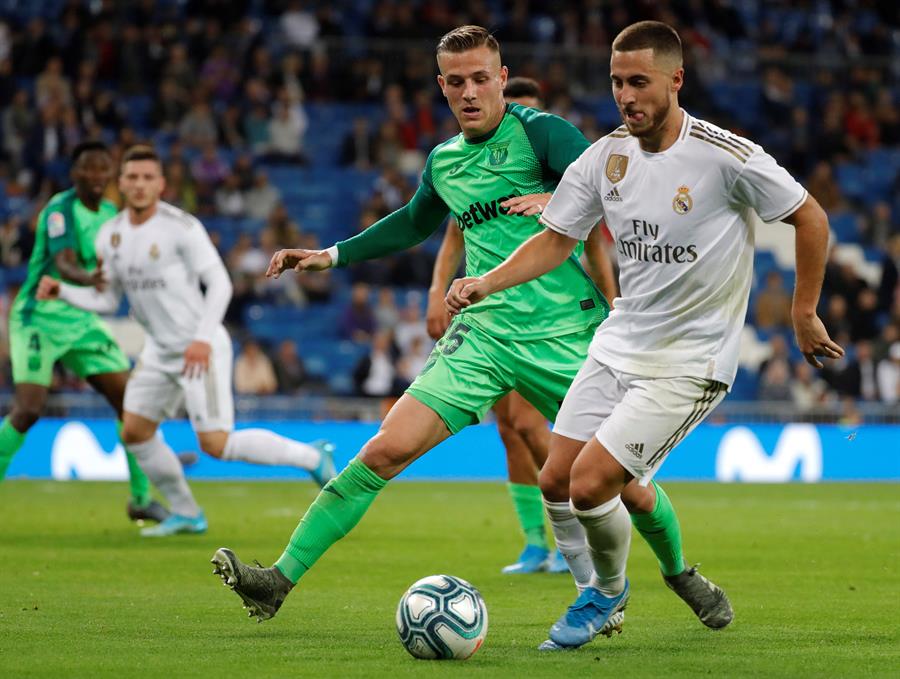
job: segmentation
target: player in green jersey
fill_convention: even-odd
[[[262,620],[273,617],[292,588],[330,546],[352,530],[387,483],[421,455],[466,426],[477,422],[495,402],[514,388],[548,419],[554,419],[564,395],[581,365],[594,329],[607,316],[608,304],[579,263],[577,249],[562,265],[541,277],[472,306],[455,318],[416,380],[386,416],[379,431],[337,477],[326,485],[308,510],[273,568],[246,566],[228,547],[217,550],[213,557],[214,570],[241,598],[252,615]],[[352,238],[322,251],[282,250],[274,255],[266,275],[277,276],[287,270],[322,270],[398,252],[424,240],[452,213],[464,234],[468,276],[484,273],[504,261],[525,239],[543,230],[535,217],[567,168],[589,145],[577,128],[559,117],[503,101],[503,90],[507,77],[496,40],[483,27],[463,26],[443,36],[437,48],[438,82],[463,132],[435,148],[428,157],[421,184],[411,202]],[[673,509],[661,487],[631,484],[621,493],[638,530],[652,546],[664,573],[684,571],[680,529]],[[588,587],[594,573],[583,530],[567,503],[546,503],[557,545],[566,557],[579,589]],[[602,633],[609,633],[622,622],[611,618]]]
[[[517,561],[501,569],[504,574],[524,574],[540,572],[569,573],[567,563],[559,550],[550,551],[548,547],[543,499],[538,483],[538,472],[548,457],[550,433],[545,416],[513,390],[495,403],[492,410],[496,418],[498,431],[506,452],[509,481],[507,485],[525,540],[525,545]],[[463,257],[464,237],[455,220],[450,220],[437,256],[428,297],[426,317],[428,334],[435,340],[439,340],[450,326],[451,318],[445,304],[445,296],[451,280]],[[601,229],[595,228],[585,242],[584,254],[587,270],[608,301],[614,299],[616,285],[612,265],[603,247]],[[523,77],[510,77],[504,89],[504,101],[543,110],[540,86],[535,80]]]
[[[54,364],[58,361],[83,378],[109,402],[121,421],[124,392],[131,364],[113,338],[108,327],[96,314],[78,309],[60,301],[37,301],[36,292],[41,276],[48,275],[82,285],[102,288],[105,283],[95,255],[94,240],[101,225],[117,213],[116,205],[102,198],[104,191],[113,174],[113,163],[109,150],[101,141],[87,141],[73,149],[71,174],[73,188],[54,195],[39,215],[34,248],[28,266],[27,277],[11,307],[9,321],[11,355],[15,393],[13,408],[0,425],[0,481],[4,476],[13,456],[24,442],[27,432],[42,414],[51,384]],[[130,478],[131,497],[127,506],[128,516],[134,520],[163,521],[169,512],[151,497],[149,482],[132,455],[126,452]]]

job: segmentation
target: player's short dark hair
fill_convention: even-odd
[[[124,152],[122,159],[122,166],[131,161],[136,161],[149,160],[154,161],[162,167],[162,161],[158,153],[152,146],[145,144],[139,144],[131,147]]]
[[[653,49],[655,57],[661,56],[676,60],[678,64],[682,63],[682,43],[676,30],[667,24],[656,21],[641,21],[628,26],[617,35],[612,44],[612,51],[628,52],[646,49]]]
[[[81,142],[75,146],[71,153],[71,160],[72,164],[75,164],[83,154],[96,151],[103,152],[110,155],[109,147],[103,142],[99,140],[90,140],[88,141]]]
[[[503,94],[507,98],[515,98],[532,97],[538,100],[542,100],[542,95],[541,88],[538,82],[533,79],[520,76],[508,78]]]
[[[457,53],[465,52],[483,46],[499,54],[500,50],[499,44],[495,37],[485,28],[475,25],[466,25],[455,28],[441,37],[435,52],[439,55],[444,52]]]

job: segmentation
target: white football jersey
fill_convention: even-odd
[[[200,286],[200,275],[214,266],[223,266],[219,255],[203,225],[193,216],[165,202],[159,202],[156,214],[142,224],[135,226],[129,220],[127,211],[123,211],[102,226],[96,238],[96,251],[103,260],[103,268],[111,287],[127,296],[133,315],[146,331],[146,338],[141,360],[165,369],[180,370],[185,349],[196,337],[204,309],[204,298]],[[220,324],[215,333],[219,342],[228,337],[227,332]]]
[[[599,326],[589,352],[594,358],[622,372],[651,377],[693,376],[732,384],[737,370],[739,337],[747,306],[753,265],[754,237],[748,210],[755,210],[765,222],[779,221],[795,212],[806,201],[807,191],[759,145],[684,113],[678,141],[661,153],[646,153],[624,125],[596,142],[568,168],[541,217],[544,226],[582,241],[600,219],[604,219],[614,238],[620,272],[620,295],[608,319]]]

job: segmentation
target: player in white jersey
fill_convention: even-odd
[[[134,316],[146,331],[145,346],[126,387],[122,437],[149,476],[172,503],[172,517],[141,533],[151,537],[183,532],[204,532],[206,520],[190,493],[174,454],[156,434],[160,421],[174,416],[184,405],[202,449],[213,457],[271,465],[290,465],[308,470],[321,486],[334,476],[331,445],[323,441],[311,445],[293,441],[263,429],[233,430],[234,416],[232,390],[232,344],[222,322],[233,290],[224,264],[201,223],[194,217],[158,199],[165,186],[160,159],[151,147],[135,146],[124,155],[119,183],[127,208],[101,227],[96,242],[98,261],[102,261],[105,280],[101,290],[64,284],[45,276],[39,287],[39,298],[59,298],[81,308],[107,313],[117,309],[124,291]]]
[[[549,457],[539,479],[547,501],[570,499],[572,509],[584,529],[597,578],[553,626],[543,648],[577,647],[591,640],[610,617],[626,605],[630,588],[625,573],[632,528],[619,494],[633,480],[646,485],[675,446],[722,400],[737,371],[738,339],[748,302],[755,236],[746,216],[753,209],[767,222],[785,221],[795,226],[797,274],[792,314],[797,343],[809,363],[823,367],[816,357],[840,358],[844,350],[830,339],[816,312],[824,270],[829,231],[826,215],[814,199],[758,145],[688,115],[677,105],[684,74],[680,40],[674,29],[660,22],[641,22],[625,28],[612,43],[611,86],[625,125],[595,143],[568,169],[541,218],[546,229],[526,242],[505,262],[482,277],[456,280],[447,296],[448,307],[453,313],[499,290],[530,280],[559,265],[601,217],[616,237],[621,293],[608,319],[599,326],[584,365],[571,386],[555,422]],[[724,601],[724,593],[693,569],[666,581],[674,591],[705,588],[709,602]],[[732,620],[730,614],[709,627],[722,627]]]

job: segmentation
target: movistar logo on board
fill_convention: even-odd
[[[461,231],[479,225],[480,225],[497,217],[508,214],[508,209],[501,207],[502,203],[518,194],[513,194],[501,196],[487,202],[473,202],[462,212],[454,215]]]

